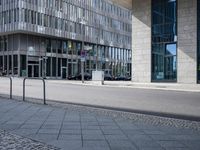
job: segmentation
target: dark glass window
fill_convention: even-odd
[[[46,41],[47,48],[46,46],[46,52],[50,53],[51,51],[51,41],[52,40],[48,39]]]
[[[8,72],[11,76],[12,72],[12,62],[13,64],[12,60],[12,56],[10,54],[8,58],[9,60],[8,61],[9,63],[8,68],[9,66],[8,71]]]
[[[55,77],[56,77],[56,72],[57,68],[56,57],[52,57],[52,76]]]
[[[177,77],[177,5],[176,0],[152,0],[152,80],[155,81],[176,81]]]
[[[62,52],[62,41],[57,41],[58,51],[59,54],[63,53]]]
[[[62,58],[62,67],[67,67],[67,59],[66,58]]]
[[[26,76],[27,75],[26,66],[27,62],[26,64],[26,55],[20,55],[20,75],[22,76]]]
[[[67,54],[68,44],[67,46],[67,41],[63,41],[63,54]]]
[[[52,46],[52,53],[57,53],[57,41],[56,40],[52,40],[52,44],[51,42]]]
[[[68,54],[72,55],[70,54],[72,54],[72,42],[70,41],[68,41]]]
[[[14,69],[13,68],[13,73],[14,75],[18,75],[18,55],[14,55],[13,58],[13,63],[14,61],[13,65]]]
[[[7,75],[8,70],[6,69],[8,69],[7,66],[7,58],[8,60],[7,56],[4,56],[4,70]]]
[[[51,75],[51,59],[52,58],[48,57],[47,62],[47,72],[46,73],[49,78]]]
[[[77,46],[78,55],[82,54],[81,53],[81,43],[77,43],[77,44],[76,48]]]
[[[3,71],[3,56],[0,56],[0,77],[2,75]]]
[[[76,45],[77,47],[76,42],[72,42],[72,53],[73,55],[77,55],[77,51],[76,47]]]
[[[57,64],[58,70],[58,77],[62,76],[61,75],[61,58],[58,58],[58,66]]]

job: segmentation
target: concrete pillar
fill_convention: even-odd
[[[132,80],[135,82],[151,82],[151,0],[133,0],[133,6],[132,25],[132,74]]]
[[[178,60],[177,69],[177,75],[178,83],[185,83],[196,84],[197,82],[197,0],[178,0],[178,49],[177,56]]]

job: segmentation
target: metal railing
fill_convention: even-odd
[[[28,79],[33,80],[39,80],[43,81],[43,96],[44,104],[46,104],[46,88],[45,79],[41,78],[30,78],[26,77],[25,79],[24,77],[23,84],[23,101],[25,101],[25,86],[26,88],[25,84],[26,80],[30,80]]]
[[[8,76],[0,76],[2,78],[9,78],[10,80],[10,99],[12,99],[12,77]]]

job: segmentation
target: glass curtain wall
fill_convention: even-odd
[[[152,81],[168,81],[172,82],[177,80],[177,4],[176,0],[152,0]]]
[[[200,82],[200,1],[198,0],[197,3],[197,14],[198,12],[197,16],[197,20],[198,24],[197,25],[197,31],[198,29],[197,33],[198,31],[197,36],[198,34],[197,38],[197,40],[198,46],[197,44],[198,48],[198,60],[197,64],[198,62],[197,68],[198,80],[197,78],[199,84]]]
[[[81,50],[82,46],[80,41],[70,40],[66,39],[48,38],[32,35],[26,34],[15,34],[17,35],[0,36],[0,76],[3,75],[13,74],[11,75],[26,77],[24,76],[35,77],[42,77],[44,76],[48,78],[65,78],[79,74],[80,74],[81,70],[81,62],[80,64],[81,56]],[[123,49],[114,47],[110,47],[105,45],[98,45],[98,51],[96,44],[89,43],[85,43],[85,47],[93,48],[86,52],[85,72],[92,74],[92,70],[96,70],[97,63],[98,65],[97,69],[102,70],[107,74],[111,75],[116,77],[121,75],[124,76],[130,76],[131,71],[129,68],[131,61],[131,49]],[[27,51],[28,49],[30,52],[30,48],[35,53],[28,54]],[[8,52],[12,50],[12,54]],[[16,50],[20,49],[20,51]]]

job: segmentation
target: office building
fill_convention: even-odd
[[[133,40],[133,54],[135,59],[133,59],[133,72],[135,72],[135,77],[133,80],[137,82],[167,82],[182,83],[197,84],[200,79],[199,76],[200,71],[199,68],[199,60],[200,58],[198,52],[198,30],[197,19],[200,14],[198,13],[199,1],[197,0],[144,0],[142,3],[138,0],[133,0],[133,23],[132,27],[133,33],[132,32]],[[135,30],[143,34],[135,34]]]
[[[81,72],[81,61],[84,61],[84,72],[87,72],[91,74],[92,70],[103,70],[107,73],[114,76],[122,75],[126,76],[131,74],[131,59],[132,55],[131,48],[131,22],[132,15],[130,10],[123,7],[111,1],[105,0],[0,0],[0,74],[12,75],[22,77],[26,76],[31,77],[64,78],[78,74]]]
[[[200,0],[131,0],[122,0],[124,1],[112,0],[117,3],[131,10],[132,10],[132,80],[135,82],[141,82],[145,83],[156,82],[184,83],[189,84],[196,84],[200,82]]]

